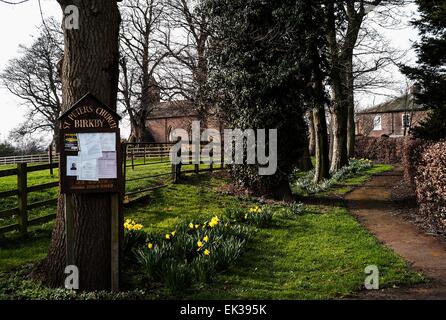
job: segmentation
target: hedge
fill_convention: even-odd
[[[377,138],[361,136],[356,137],[355,158],[364,158],[372,160],[372,161],[384,164],[394,164],[402,162],[404,138],[386,138],[388,137]]]
[[[446,141],[432,142],[421,142],[412,142],[411,154],[410,155],[411,166],[408,170],[412,170],[413,178],[417,200],[419,207],[419,214],[427,223],[440,233],[446,233],[446,145]]]

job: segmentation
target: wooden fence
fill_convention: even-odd
[[[30,210],[56,204],[57,200],[56,198],[29,204],[28,201],[28,195],[33,192],[36,192],[53,188],[59,185],[58,181],[32,186],[28,186],[28,173],[46,170],[52,170],[58,167],[57,163],[33,166],[30,166],[26,163],[19,163],[17,168],[0,171],[0,177],[17,176],[17,189],[0,192],[0,198],[3,198],[17,196],[17,200],[18,206],[14,208],[5,210],[0,212],[0,219],[10,218],[16,216],[17,218],[17,223],[8,226],[0,227],[0,235],[12,231],[19,231],[23,235],[27,234],[29,226],[39,225],[50,221],[54,219],[56,215],[53,214],[37,218],[32,220],[28,220],[28,212]]]
[[[44,154],[24,155],[10,156],[4,157],[0,157],[0,165],[13,165],[21,163],[26,163],[30,164],[37,163],[43,164],[44,163],[55,163],[59,162],[59,154],[54,152],[49,152]],[[158,144],[154,143],[149,143],[149,145],[145,147],[130,147],[127,154],[127,160],[144,158],[148,159],[158,157],[166,154],[168,155],[171,145],[162,143]]]
[[[48,152],[47,154],[40,154],[30,155],[16,156],[0,157],[0,165],[12,165],[22,163],[47,163],[58,162],[59,158],[59,155],[54,153],[51,156]]]
[[[211,164],[207,168],[203,168],[200,164],[191,165],[189,170],[181,165],[171,165],[170,156],[170,151],[172,144],[141,143],[133,144],[128,144],[123,144],[123,150],[126,160],[123,166],[124,190],[124,204],[128,204],[145,197],[151,191],[166,187],[173,183],[179,182],[181,175],[194,173],[209,172],[222,169],[224,164],[218,167]],[[49,174],[53,175],[53,169],[58,168],[58,163],[54,163],[30,166],[26,163],[19,163],[16,168],[4,170],[0,170],[0,178],[15,176],[17,177],[17,188],[13,190],[3,191],[0,192],[0,198],[17,197],[17,207],[5,210],[0,212],[0,219],[17,218],[17,223],[6,226],[0,227],[0,235],[13,231],[19,231],[22,235],[26,235],[28,231],[28,227],[42,224],[53,220],[57,215],[53,214],[31,220],[29,220],[29,211],[35,209],[50,205],[54,205],[58,202],[56,198],[29,204],[27,196],[31,193],[50,189],[60,186],[58,181],[38,185],[28,186],[28,173],[49,170]],[[145,166],[149,168],[157,165],[165,165],[165,172],[150,174],[145,174],[139,177],[128,177],[128,171],[137,169],[139,167]],[[166,177],[165,183],[157,184],[150,183],[136,190],[127,191],[126,185],[131,182],[142,180],[148,180]]]
[[[168,181],[160,184],[152,184],[134,191],[124,193],[124,204],[128,204],[140,200],[139,196],[148,192],[166,187],[170,184],[179,182],[183,174],[209,172],[224,169],[223,160],[221,166],[217,167],[210,163],[209,168],[204,168],[199,164],[193,165],[193,169],[185,170],[183,165],[171,165],[170,152],[174,143],[127,143],[123,145],[123,152],[127,161],[123,168],[124,186],[124,190],[127,190],[126,185],[131,182],[148,179],[161,178],[166,177]],[[160,166],[158,165],[170,165],[170,171],[156,174],[133,178],[128,178],[128,170],[134,170],[140,167]],[[187,147],[188,151],[192,149],[190,143]],[[154,158],[159,159],[159,161],[149,161]],[[191,161],[191,154],[187,157]],[[203,147],[207,143],[201,143]]]

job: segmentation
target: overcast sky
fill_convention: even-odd
[[[17,57],[19,44],[30,44],[36,34],[36,28],[41,22],[41,18],[37,0],[33,0],[19,5],[8,5],[0,2],[0,37],[1,41],[0,60],[0,71],[4,69],[9,59]],[[0,123],[0,140],[5,139],[10,131],[23,121],[23,107],[20,107],[20,102],[4,89],[0,87],[0,106],[1,110]],[[407,49],[411,48],[413,42],[418,38],[416,30],[409,26],[408,21],[405,21],[407,27],[401,30],[386,30],[385,32],[387,37],[392,40],[394,47],[403,49]],[[42,0],[43,11],[45,16],[53,16],[59,19],[61,18],[61,10],[56,0]],[[360,97],[360,105],[366,105],[381,102],[385,99],[383,96],[372,96],[368,95]],[[404,78],[395,67],[394,75],[396,79],[400,79],[404,83]],[[128,135],[129,131],[128,124],[123,123],[123,135]],[[416,13],[416,6],[411,6],[406,11]],[[410,59],[414,61],[415,55],[410,52]]]

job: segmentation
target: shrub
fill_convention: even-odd
[[[356,158],[365,158],[370,159],[376,162],[386,164],[390,164],[401,163],[403,155],[403,146],[404,138],[377,138],[360,136],[356,138],[355,155]]]
[[[419,213],[424,220],[437,231],[444,233],[446,232],[446,147],[446,141],[438,141],[440,142],[419,144],[413,149],[411,163],[411,167],[414,173],[413,181],[415,185],[417,201],[419,205]]]
[[[410,183],[414,188],[415,184],[416,164],[419,158],[421,153],[425,146],[425,142],[420,139],[406,138],[403,145],[403,152],[402,161],[404,169],[404,177],[405,181]]]

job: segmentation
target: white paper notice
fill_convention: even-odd
[[[117,161],[116,152],[103,152],[103,156],[99,159],[98,160],[98,178],[101,179],[116,179],[117,177]]]
[[[80,168],[80,160],[78,156],[67,156],[67,176],[79,176]]]
[[[87,160],[99,159],[102,155],[102,150],[100,133],[82,133],[78,134],[79,140],[80,150],[82,153],[82,161]]]
[[[98,175],[97,160],[95,159],[86,159],[86,161],[83,157],[83,154],[81,154],[81,168],[80,173],[78,177],[79,180],[84,181],[99,181]]]
[[[101,133],[100,136],[101,148],[103,152],[115,152],[116,150],[116,133]]]

